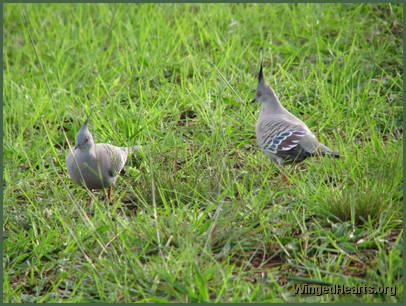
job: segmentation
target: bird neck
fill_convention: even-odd
[[[80,152],[83,154],[96,155],[96,150],[95,146],[96,147],[94,143],[88,143],[87,145],[82,148],[79,148]]]
[[[264,113],[268,114],[271,113],[282,113],[287,111],[279,101],[278,99],[271,99],[273,100],[269,100],[262,102],[262,107],[261,112]]]

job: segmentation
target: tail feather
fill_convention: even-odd
[[[322,156],[328,156],[336,158],[340,158],[340,154],[339,153],[332,150],[326,146],[322,144],[320,144],[319,151]]]
[[[328,156],[336,158],[340,158],[342,156],[337,152],[333,152],[333,151],[331,152],[321,152],[322,156]]]
[[[129,150],[131,153],[141,149],[143,147],[140,145],[135,145],[137,146],[133,146],[129,147]]]

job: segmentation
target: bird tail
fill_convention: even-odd
[[[320,143],[319,152],[322,156],[327,156],[336,158],[340,158],[340,154],[337,152],[335,152],[326,146]]]
[[[141,149],[143,147],[140,145],[135,145],[137,146],[133,146],[129,147],[130,154],[131,153]]]

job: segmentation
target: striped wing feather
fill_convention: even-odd
[[[299,162],[312,155],[313,145],[318,142],[315,137],[306,130],[306,129],[295,123],[290,122],[286,120],[267,120],[262,122],[257,128],[257,134],[260,145],[265,152],[279,157],[286,162],[293,161]],[[309,150],[305,149],[307,146],[304,147],[301,145],[306,143],[309,142]]]
[[[124,166],[126,162],[128,154],[128,148],[124,147],[118,147],[108,144],[97,144],[99,145],[97,146],[102,145],[101,150],[102,150],[106,153],[102,154],[107,158],[103,158],[104,162],[107,167],[108,174],[113,177],[117,176],[120,173]]]

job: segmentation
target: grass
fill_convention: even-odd
[[[403,77],[402,60],[403,6],[398,4],[104,4],[4,4],[3,130],[4,134],[3,302],[398,302],[403,299],[402,268],[402,164]],[[263,56],[265,76],[287,108],[305,121],[324,143],[344,155],[340,160],[311,158],[297,167],[287,169],[292,185],[280,181],[277,167],[259,149],[255,141],[255,123],[260,105],[247,103],[253,98],[258,67]],[[118,145],[147,144],[129,160],[114,189],[112,203],[106,203],[104,191],[93,194],[69,181],[65,166],[65,153],[91,108],[94,112],[89,126],[96,140]],[[294,295],[295,284],[340,284],[348,286],[396,287],[396,295],[376,294]]]

